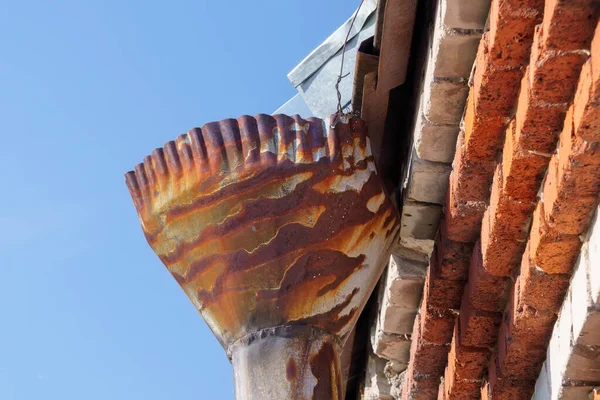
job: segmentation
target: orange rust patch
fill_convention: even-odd
[[[338,123],[335,129],[325,133],[322,121],[278,116],[272,117],[262,115],[212,123],[181,136],[155,152],[125,177],[149,243],[224,344],[228,344],[251,332],[283,324],[310,325],[342,336],[350,330],[383,269],[398,223],[398,217],[389,198],[385,195],[380,177],[376,175],[373,158],[368,147],[364,122],[354,119],[347,123]]]
[[[286,366],[286,376],[289,382],[297,378],[297,368],[295,360],[292,358],[290,358]]]

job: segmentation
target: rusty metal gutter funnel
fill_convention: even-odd
[[[364,122],[357,119],[339,122],[333,130],[317,119],[302,120],[298,117],[260,115],[210,123],[181,136],[155,151],[125,177],[147,240],[202,315],[226,351],[233,365],[236,399],[343,399],[339,353],[386,264],[391,246],[399,232],[399,217],[384,191],[374,163]]]

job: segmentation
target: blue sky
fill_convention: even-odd
[[[153,149],[204,122],[245,114],[270,113],[296,93],[285,75],[306,55],[349,17],[359,3],[339,0],[199,1],[0,1],[0,294],[0,400],[45,399],[233,399],[233,387],[230,366],[225,354],[194,308],[146,243],[122,176]]]

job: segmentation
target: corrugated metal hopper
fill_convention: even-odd
[[[318,119],[303,120],[298,117],[260,115],[211,123],[183,135],[155,151],[125,177],[148,241],[207,322],[233,362],[236,399],[341,399],[343,395],[339,358],[340,351],[385,266],[391,245],[399,231],[399,218],[377,175],[364,122],[357,119],[339,122],[331,129]]]

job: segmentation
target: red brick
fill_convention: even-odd
[[[547,0],[545,3],[543,27],[544,32],[543,41],[544,46],[551,49],[569,50],[584,49],[588,49],[596,25],[598,14],[598,9],[597,2],[588,0]]]
[[[495,166],[494,158],[486,158],[482,161],[478,161],[478,157],[487,157],[488,153],[479,154],[477,149],[474,154],[467,155],[465,143],[465,133],[461,131],[457,141],[457,147],[453,163],[453,171],[450,179],[450,183],[453,188],[453,195],[457,198],[463,201],[482,201],[487,202],[490,194],[489,189]],[[485,137],[485,135],[472,138],[476,141]],[[501,133],[505,130],[502,126]]]
[[[497,363],[492,360],[488,372],[488,380],[482,388],[481,395],[481,400],[523,400],[530,399],[533,394],[536,380],[514,379],[510,379],[503,376],[497,367]]]
[[[499,331],[497,353],[490,363],[490,371],[500,372],[503,377],[516,380],[536,380],[546,355],[546,347],[552,333],[556,317],[554,313],[537,311],[528,305],[522,305],[522,294],[519,289],[519,285],[515,285],[511,300]]]
[[[403,386],[403,393],[402,400],[430,400],[436,397],[439,387],[439,380],[438,376],[432,377],[422,374],[414,369],[412,365],[409,365],[405,376],[405,380]]]
[[[521,379],[532,380],[537,378],[546,355],[546,347],[545,343],[536,345],[526,344],[516,341],[509,336],[508,328],[503,324],[500,329],[496,356],[492,358],[491,362],[497,363],[496,367],[501,371],[503,376],[513,379]]]
[[[463,344],[467,346],[478,347],[486,347],[493,346],[496,341],[499,327],[502,317],[502,313],[477,310],[470,303],[469,298],[464,297],[461,306],[459,318],[460,328],[460,339]]]
[[[541,39],[542,33],[539,25],[536,29],[535,39],[532,48],[531,61],[529,65],[529,80],[531,95],[535,100],[552,104],[567,103],[572,100],[582,66],[589,56],[584,52],[558,53],[552,50],[548,50],[542,47]]]
[[[514,2],[498,0],[493,0],[491,5],[490,14],[490,18],[489,45],[494,61],[513,67],[524,65],[527,61],[533,36],[533,32],[535,25],[541,21],[543,5],[542,1],[538,1],[529,8],[521,2]]]
[[[481,390],[481,400],[529,400],[533,394],[535,385],[535,382],[523,382],[517,381],[515,386],[515,382],[506,380],[497,381],[492,385],[488,382],[485,383]]]
[[[544,186],[544,198],[546,219],[551,226],[564,233],[573,234],[579,234],[587,230],[593,212],[598,201],[598,193],[600,189],[600,143],[594,142],[587,142],[574,135],[572,118],[573,114],[570,107],[560,138],[558,153],[552,157]]]
[[[543,154],[551,154],[555,150],[559,132],[561,130],[567,107],[564,105],[550,105],[536,101],[531,95],[529,80],[529,74],[527,69],[521,82],[520,90],[517,108],[515,116],[516,123],[514,141],[519,147],[525,151],[531,151]]]
[[[521,266],[520,275],[516,284],[519,284],[520,298],[520,302],[541,311],[548,311],[558,313],[563,301],[570,282],[570,275],[564,274],[548,274],[537,267],[529,256],[530,252],[526,249]]]
[[[593,211],[597,202],[596,196],[581,196],[576,193],[570,192],[560,186],[559,168],[557,159],[553,157],[550,163],[544,187],[545,216],[548,223],[553,229],[566,234],[578,235],[584,232],[587,228],[591,219]]]
[[[506,125],[506,116],[492,109],[489,101],[485,102],[485,97],[482,97],[479,104],[475,103],[479,94],[473,91],[478,89],[483,91],[483,96],[492,89],[472,86],[469,97],[468,96],[464,117],[464,140],[463,153],[462,157],[472,162],[483,162],[483,168],[487,167],[486,162],[493,161],[497,152],[501,149],[502,141]],[[502,113],[507,114],[506,109]],[[488,167],[482,173],[490,169]]]
[[[566,186],[565,188],[577,191],[579,195],[588,196],[592,196],[597,195],[600,190],[598,175],[600,171],[600,142],[588,142],[573,134],[570,137],[572,141],[568,141],[565,133],[563,131],[558,148],[558,159],[560,171],[560,177]],[[571,128],[570,133],[574,132]]]
[[[490,205],[483,217],[481,229],[481,242],[483,262],[488,272],[493,275],[502,276],[512,276],[514,271],[518,268],[525,245],[531,219],[531,214],[534,208],[533,203],[516,201],[502,194],[502,184],[504,179],[502,173],[502,164],[497,168],[492,187],[492,193],[490,199]]]
[[[435,261],[430,263],[430,267],[434,268],[434,274],[439,277],[446,280],[451,280],[466,281],[468,276],[468,270],[473,249],[473,244],[453,241],[449,238],[444,218],[442,219],[436,240],[432,257]]]
[[[456,379],[465,380],[463,379],[474,380],[478,380],[482,379],[489,360],[490,352],[488,348],[464,346],[460,339],[460,325],[457,320],[455,326],[448,358],[448,365],[447,373],[449,373]]]
[[[438,345],[428,342],[422,338],[420,315],[418,315],[413,326],[412,339],[410,353],[410,364],[416,372],[425,375],[429,375],[438,377],[442,374],[447,361],[447,356],[450,345]]]
[[[513,108],[518,94],[518,85],[509,83],[519,82],[523,74],[523,72],[520,67],[513,67],[501,61],[493,58],[499,54],[497,53],[493,54],[489,51],[486,40],[487,34],[484,34],[480,44],[475,62],[475,69],[473,77],[473,86],[471,90],[471,94],[473,98],[473,104],[474,118],[479,119],[485,118],[488,119],[507,117]],[[489,147],[494,147],[499,148],[501,144],[502,136],[493,136],[483,139],[489,142]],[[472,144],[467,131],[467,135],[466,142],[468,147]],[[465,116],[465,124],[468,126],[467,116]],[[486,144],[480,142],[481,145]]]
[[[546,223],[543,202],[539,202],[533,216],[533,219],[528,248],[529,248],[529,256],[538,267],[543,271],[550,274],[566,274],[571,273],[574,263],[579,255],[579,251],[581,247],[581,241],[578,235],[570,235],[561,233],[553,229]]]
[[[520,259],[525,248],[525,241],[521,241],[513,239],[506,239],[498,235],[493,235],[491,229],[490,214],[488,209],[484,215],[481,232],[481,243],[483,263],[486,267],[488,272],[497,276],[512,276],[514,272],[518,267]]]
[[[565,120],[559,139],[558,150],[558,157],[561,169],[566,172],[570,172],[577,169],[577,178],[581,179],[580,175],[593,176],[597,173],[600,165],[600,143],[587,141],[575,134],[574,130],[573,107],[568,110]],[[597,187],[588,190],[585,194],[597,193]],[[580,189],[584,190],[586,185],[582,185],[582,188],[572,187],[575,189]]]
[[[488,311],[503,311],[510,292],[511,283],[511,279],[508,277],[493,275],[488,272],[482,258],[480,242],[477,242],[474,249],[469,272],[469,279],[465,288],[463,297],[468,300],[473,307],[479,310]]]
[[[555,322],[557,318],[556,314],[552,312],[537,310],[530,306],[521,302],[519,285],[514,285],[508,306],[505,314],[502,323],[506,328],[506,332],[511,341],[516,342],[523,346],[538,346],[540,343],[547,344],[550,339]]]
[[[457,400],[474,399],[478,396],[480,389],[481,382],[477,381],[456,379],[455,375],[452,374],[449,367],[447,367],[444,375],[445,397],[447,399]]]
[[[465,201],[456,196],[456,191],[451,178],[448,193],[445,214],[445,223],[447,227],[448,238],[458,242],[474,242],[477,238],[481,229],[481,223],[482,217],[487,207],[486,203],[482,201],[477,202],[473,201]]]
[[[538,153],[525,150],[517,141],[516,124],[514,119],[507,129],[503,152],[502,165],[502,192],[514,200],[528,203],[529,207],[525,213],[530,214],[531,203],[535,201],[550,159],[550,155],[542,155]],[[515,209],[516,210],[523,206],[518,205]],[[492,190],[492,200],[494,194]]]
[[[456,315],[452,310],[446,309],[441,309],[431,306],[428,296],[428,292],[425,290],[420,309],[421,337],[427,342],[440,345],[448,344],[451,340]]]
[[[525,202],[517,201],[505,194],[502,189],[504,180],[503,173],[503,164],[497,166],[493,181],[488,212],[489,213],[490,235],[504,239],[522,240],[526,240],[530,227],[531,215],[535,207],[534,202]],[[528,172],[522,171],[523,175],[521,179],[526,180],[528,177]],[[536,182],[529,182],[533,185]]]
[[[573,104],[574,109],[573,118],[575,134],[579,137],[586,141],[595,142],[600,141],[600,67],[595,67],[598,69],[597,76],[592,75],[592,61],[596,61],[594,57],[598,58],[600,64],[600,55],[592,54],[593,59],[587,61],[582,68],[580,77]],[[600,38],[596,41],[600,42]]]
[[[424,297],[427,297],[427,305],[441,310],[455,309],[459,308],[461,299],[465,284],[465,281],[455,281],[447,280],[437,277],[431,268],[429,268],[425,283],[424,292]]]

